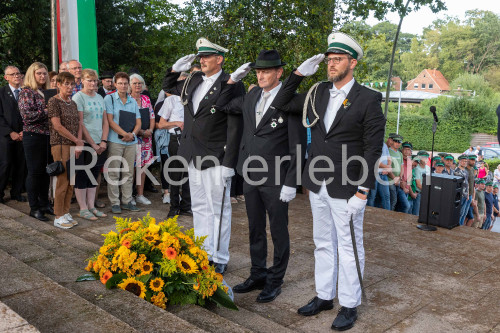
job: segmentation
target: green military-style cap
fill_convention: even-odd
[[[441,161],[441,157],[437,156],[434,156],[432,159],[432,161]]]
[[[442,152],[438,153],[437,155],[443,158],[448,155],[448,153]]]
[[[479,184],[485,184],[485,180],[483,179],[478,179],[476,183]]]
[[[472,155],[468,155],[468,159],[471,160],[476,160],[477,158],[478,157],[474,154],[470,154]]]
[[[411,143],[412,142],[405,141],[407,142],[403,142],[402,145],[403,148],[408,148],[413,149],[413,147]]]
[[[451,155],[447,155],[443,158],[446,160],[454,160],[454,157]]]
[[[459,160],[468,159],[468,156],[463,154],[459,156],[458,159]]]
[[[427,156],[428,158],[429,154],[428,152],[424,150],[420,150],[417,154],[419,156]]]
[[[493,188],[498,188],[499,187],[498,183],[495,183],[493,186]]]
[[[440,166],[444,167],[445,166],[443,162],[438,162],[437,164],[436,162],[436,167]]]
[[[493,186],[493,182],[489,181],[490,182],[486,182],[486,186]]]

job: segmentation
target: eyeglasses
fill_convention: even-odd
[[[324,59],[324,63],[329,64],[331,62],[333,62],[333,64],[338,64],[345,59],[349,59],[346,57],[329,57],[331,58],[326,58]]]
[[[18,72],[17,73],[5,74],[5,75],[9,76],[18,77],[22,76],[22,74]]]
[[[401,143],[403,141],[398,140],[394,140],[393,138],[393,142],[397,143]]]

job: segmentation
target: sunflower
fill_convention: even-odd
[[[152,232],[148,232],[144,235],[143,240],[145,241],[150,245],[155,245],[156,242],[159,238],[158,234],[150,233]]]
[[[122,283],[118,284],[118,287],[122,289],[130,292],[143,299],[144,299],[145,295],[146,289],[145,285],[140,281],[139,281],[132,277],[130,277],[125,279]]]
[[[198,267],[197,269],[196,263],[192,258],[185,254],[184,254],[177,256],[177,265],[182,273],[186,274],[190,274],[197,273],[198,271]]]
[[[144,275],[149,274],[153,271],[153,263],[152,263],[149,261],[145,261],[141,266],[141,271],[140,275]]]
[[[164,309],[166,308],[166,304],[167,299],[164,293],[163,292],[159,292],[158,294],[151,297],[151,301],[154,305]]]
[[[161,291],[164,285],[164,281],[160,278],[159,277],[152,280],[151,279],[150,286],[151,290],[157,292]]]
[[[177,253],[174,248],[170,247],[169,247],[164,251],[164,255],[167,259],[171,260],[176,258],[175,257],[177,256]]]
[[[111,271],[107,270],[100,279],[100,280],[103,284],[107,284],[106,283],[113,275]]]

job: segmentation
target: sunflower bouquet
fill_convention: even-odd
[[[149,215],[137,221],[133,221],[129,218],[115,218],[117,232],[111,231],[104,235],[104,244],[94,256],[88,260],[87,270],[93,274],[80,277],[77,281],[99,279],[109,289],[117,287],[130,292],[161,308],[165,309],[167,304],[192,304],[205,305],[206,301],[210,300],[221,306],[236,310],[237,308],[228,294],[228,288],[223,281],[222,275],[215,272],[214,267],[209,264],[207,254],[203,249],[203,242],[205,237],[195,237],[193,228],[182,232],[183,227],[179,226],[174,218],[158,223]]]

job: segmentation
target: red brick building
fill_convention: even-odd
[[[424,69],[416,78],[409,81],[406,90],[415,90],[435,93],[439,94],[445,92],[450,91],[450,86],[447,80],[439,70],[435,69]]]

